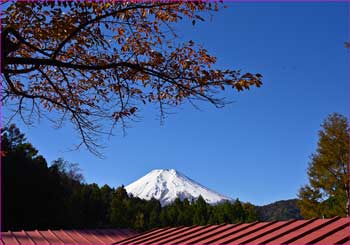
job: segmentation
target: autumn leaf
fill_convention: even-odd
[[[3,87],[3,102],[5,106],[15,105],[22,120],[27,115],[40,117],[44,115],[54,122],[69,121],[75,126],[83,144],[93,153],[98,154],[98,138],[111,131],[104,126],[109,124],[113,129],[116,122],[125,129],[127,123],[140,112],[144,105],[153,104],[159,108],[160,117],[164,118],[165,108],[180,105],[187,101],[193,104],[199,100],[206,101],[220,108],[228,102],[221,99],[219,92],[228,88],[238,91],[261,86],[262,75],[247,72],[242,75],[239,70],[217,68],[217,58],[192,40],[182,42],[173,26],[180,21],[188,21],[195,26],[197,20],[204,21],[203,14],[218,11],[221,4],[202,1],[172,2],[133,2],[111,1],[104,2],[88,1],[74,1],[64,2],[50,1],[36,2],[12,1],[2,12],[2,29],[1,38],[4,45],[1,70],[4,78]],[[49,117],[58,114],[59,120]]]

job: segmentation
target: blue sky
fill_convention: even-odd
[[[245,71],[261,73],[264,77],[264,85],[260,88],[238,94],[232,93],[224,94],[235,102],[222,109],[217,109],[209,105],[201,104],[201,111],[194,109],[191,105],[187,104],[173,111],[162,127],[157,119],[157,111],[153,108],[144,109],[140,122],[132,123],[127,131],[127,137],[123,137],[120,131],[108,141],[104,150],[105,159],[100,159],[84,150],[74,151],[66,151],[78,139],[75,131],[71,129],[69,123],[61,130],[53,129],[49,123],[43,121],[36,127],[26,127],[17,118],[16,122],[32,143],[49,162],[59,157],[63,157],[68,161],[80,163],[87,183],[108,184],[112,186],[127,185],[154,168],[174,168],[184,173],[191,178],[225,195],[258,204],[264,204],[283,199],[295,198],[299,188],[308,181],[306,171],[310,154],[315,151],[317,142],[317,133],[323,120],[332,112],[349,115],[348,91],[348,60],[349,50],[345,49],[344,42],[349,40],[347,32],[348,3],[226,3],[229,7],[214,14],[212,21],[200,23],[194,27],[189,23],[181,23],[176,27],[184,41],[191,39],[205,46],[210,53],[218,57],[218,67],[238,69]]]

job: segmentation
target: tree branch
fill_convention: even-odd
[[[137,5],[132,7],[128,7],[126,8],[101,15],[84,23],[79,26],[61,42],[50,58],[55,59],[58,54],[62,49],[65,45],[67,43],[83,29],[87,27],[89,25],[93,23],[108,17],[111,16],[115,15],[118,13],[135,9],[147,9],[156,7],[173,5],[175,3],[160,3],[158,4],[145,6],[139,5]]]

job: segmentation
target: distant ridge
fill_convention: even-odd
[[[287,220],[292,219],[302,219],[302,217],[300,213],[300,210],[297,205],[298,199],[290,199],[288,200],[282,200],[271,203],[266,205],[260,206],[256,206],[258,214],[261,220],[264,221]]]

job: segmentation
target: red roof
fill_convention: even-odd
[[[138,233],[129,229],[97,229],[95,230],[53,230],[37,231],[39,230],[31,231],[18,231],[14,232],[10,231],[6,232],[1,232],[1,244],[69,244],[111,244],[119,240],[128,238],[129,237],[134,236]]]
[[[336,217],[331,219],[321,219],[299,220],[264,222],[245,223],[185,227],[167,228],[158,228],[135,236],[130,238],[118,241],[116,244],[350,244],[350,218],[344,218]]]

